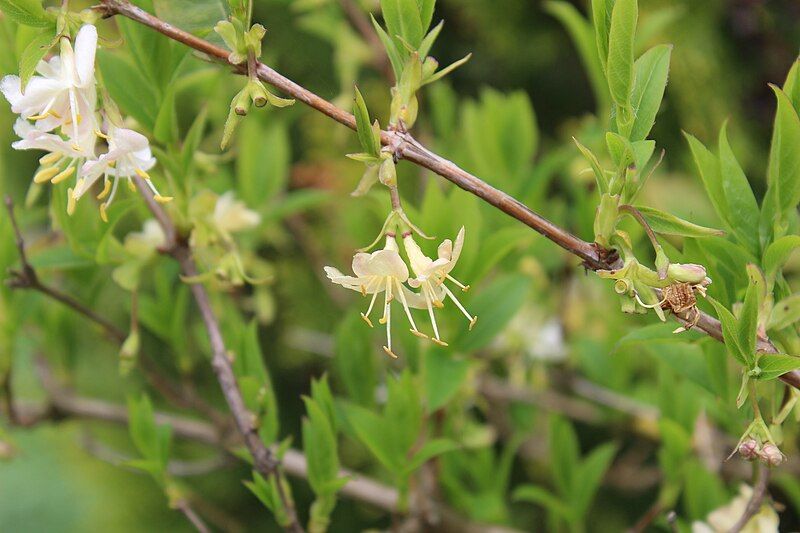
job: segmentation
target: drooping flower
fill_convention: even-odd
[[[449,275],[458,260],[463,246],[465,229],[462,225],[454,243],[449,239],[444,240],[438,248],[436,261],[430,258],[424,254],[414,239],[411,231],[404,236],[404,246],[416,278],[409,278],[409,286],[416,288],[420,288],[422,297],[428,310],[434,332],[433,341],[440,345],[447,346],[445,342],[441,340],[433,308],[438,307],[443,307],[443,300],[445,296],[450,298],[469,321],[469,326],[471,330],[477,320],[477,316],[471,315],[450,289],[443,283],[447,280],[459,287],[462,291],[466,291],[470,288]]]
[[[233,191],[228,191],[220,196],[216,202],[213,213],[213,220],[219,232],[227,238],[230,238],[230,234],[255,227],[260,223],[261,219],[260,215],[256,212],[248,208],[242,201],[236,200]]]
[[[14,131],[21,139],[11,144],[13,148],[19,150],[41,150],[50,152],[40,159],[41,168],[34,177],[34,182],[40,184],[49,181],[56,184],[79,174],[82,163],[88,158],[94,158],[94,150],[95,138],[92,132],[79,139],[70,142],[55,134],[43,131],[24,119],[18,118],[14,126]]]
[[[394,235],[387,232],[385,248],[372,253],[358,253],[353,257],[352,268],[355,276],[344,275],[338,269],[328,266],[324,269],[329,279],[334,283],[349,289],[361,292],[363,296],[372,295],[368,310],[360,315],[371,328],[372,323],[369,317],[379,294],[385,292],[383,316],[378,321],[386,325],[387,337],[387,345],[382,348],[391,357],[397,357],[392,350],[391,323],[391,303],[395,296],[398,296],[411,326],[411,333],[426,339],[428,337],[418,330],[410,311],[410,307],[423,308],[425,304],[418,295],[412,292],[403,285],[409,278],[408,267],[400,256],[398,246]]]
[[[106,220],[106,210],[115,196],[120,179],[128,179],[132,188],[131,178],[138,176],[144,180],[152,191],[157,202],[165,203],[173,198],[161,196],[153,184],[147,172],[157,163],[151,152],[148,139],[143,135],[133,130],[111,126],[107,135],[103,135],[108,141],[108,151],[97,159],[86,161],[81,170],[81,176],[74,190],[70,194],[74,201],[79,200],[93,185],[102,175],[104,183],[104,188],[97,198],[104,201],[100,207],[101,217]]]
[[[25,119],[34,120],[38,129],[42,131],[51,131],[59,126],[76,142],[96,128],[95,113],[97,95],[95,85],[94,64],[97,45],[97,31],[93,25],[84,25],[77,34],[74,49],[68,37],[62,37],[60,56],[53,57],[48,62],[42,61],[37,65],[37,72],[41,75],[32,77],[24,89],[19,76],[9,75],[0,80],[0,90],[12,106],[12,111],[21,115]]]

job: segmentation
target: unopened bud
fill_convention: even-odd
[[[742,441],[738,448],[738,452],[741,457],[749,461],[753,460],[758,457],[759,452],[757,440],[749,438],[743,441]]]
[[[126,375],[130,372],[134,365],[140,349],[140,336],[137,330],[131,332],[122,345],[119,355],[120,375]]]
[[[240,116],[246,116],[250,106],[250,86],[248,85],[234,97],[233,104],[233,108],[235,113]]]
[[[676,282],[697,284],[703,282],[706,278],[707,274],[706,270],[702,265],[692,264],[687,264],[673,263],[668,266],[667,273],[668,277]]]
[[[775,444],[772,443],[768,443],[763,446],[758,455],[765,463],[771,466],[779,466],[785,459],[783,454]]]
[[[427,57],[423,63],[422,68],[422,76],[423,80],[431,77],[435,73],[438,68],[439,64],[433,57]]]
[[[381,162],[379,173],[379,179],[381,183],[389,187],[396,186],[397,182],[396,169],[393,159],[390,157]]]
[[[621,295],[629,293],[631,289],[631,285],[628,279],[620,279],[615,282],[614,286],[614,290],[616,293]]]

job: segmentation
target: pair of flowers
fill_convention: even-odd
[[[95,59],[98,35],[94,25],[84,25],[77,34],[74,48],[68,35],[60,38],[60,54],[47,61],[40,61],[36,70],[39,75],[33,76],[24,88],[19,76],[9,75],[0,80],[0,91],[11,104],[12,111],[20,115],[14,127],[20,139],[11,145],[18,150],[43,150],[49,153],[40,159],[41,166],[33,181],[38,184],[49,182],[56,184],[74,177],[74,186],[69,190],[67,211],[71,214],[77,201],[102,177],[104,188],[97,198],[103,201],[100,206],[101,217],[106,220],[106,209],[114,198],[120,179],[127,179],[129,186],[134,175],[141,178],[149,185],[157,201],[166,202],[172,198],[161,196],[153,185],[147,172],[155,165],[147,137],[123,126],[116,110],[104,110],[105,120],[99,122],[97,111],[97,82],[95,76]],[[104,140],[109,149],[97,157],[98,138]],[[107,106],[114,106],[107,98]]]
[[[478,318],[470,314],[451,290],[444,282],[449,280],[463,291],[467,291],[469,286],[463,284],[450,275],[460,255],[464,240],[464,227],[458,233],[454,243],[449,239],[444,240],[438,248],[436,260],[425,255],[415,241],[411,231],[406,231],[402,236],[403,244],[415,277],[410,277],[408,267],[401,257],[395,234],[391,232],[386,232],[384,248],[370,254],[361,252],[353,256],[352,267],[355,276],[344,275],[336,268],[325,266],[325,273],[334,284],[372,296],[367,312],[360,314],[369,326],[373,325],[369,317],[380,293],[384,293],[383,314],[378,322],[386,325],[387,345],[382,348],[391,357],[397,357],[392,350],[391,321],[391,304],[395,297],[399,299],[410,324],[412,333],[419,337],[429,339],[442,346],[448,346],[441,338],[433,309],[443,307],[445,298],[450,298],[468,320],[471,330]],[[418,330],[411,312],[411,308],[428,310],[434,334],[432,338]],[[406,286],[406,282],[420,292],[414,292]]]

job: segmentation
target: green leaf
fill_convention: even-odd
[[[396,444],[392,438],[392,434],[383,418],[374,412],[360,406],[346,403],[344,407],[344,415],[359,441],[361,441],[384,467],[395,475],[399,475],[404,467],[405,462],[403,452],[398,455]]]
[[[302,423],[303,445],[308,467],[308,481],[317,496],[331,494],[331,489],[336,486],[333,482],[338,478],[339,464],[336,437],[328,414],[312,398],[303,398],[308,416]]]
[[[366,104],[358,88],[359,87],[355,87],[354,108],[354,113],[356,121],[358,138],[364,152],[369,154],[374,157],[379,157],[381,148],[380,138],[375,137]]]
[[[417,441],[422,427],[424,414],[418,387],[415,380],[410,371],[406,368],[398,379],[388,379],[386,384],[388,388],[388,398],[384,412],[384,420],[388,428],[389,437],[392,442],[395,458],[402,464],[407,456],[409,451]]]
[[[634,65],[635,75],[635,84],[633,89],[632,104],[635,115],[634,122],[630,137],[632,141],[644,140],[651,130],[662,101],[667,82],[672,48],[672,45],[660,45],[650,49],[637,60]]]
[[[399,79],[403,70],[404,64],[404,55],[402,55],[395,42],[383,29],[378,23],[372,15],[370,15],[373,26],[386,51],[393,69],[395,79]],[[406,51],[403,47],[402,51]]]
[[[126,60],[108,51],[100,50],[97,55],[98,66],[102,74],[104,83],[112,98],[126,114],[130,115],[149,131],[153,130],[158,110],[157,99],[149,84],[143,83],[135,68]],[[136,90],[131,90],[131,87],[136,87]]]
[[[762,372],[754,378],[764,381],[776,379],[786,373],[800,368],[800,357],[783,354],[765,354],[759,359],[758,366]]]
[[[576,139],[573,136],[573,140],[583,155],[590,164],[594,174],[598,190],[602,194],[609,192],[609,179],[594,153]]]
[[[715,235],[719,236],[724,235],[723,231],[698,225],[679,218],[673,215],[653,208],[642,206],[637,206],[636,209],[640,211],[655,233],[669,235],[675,235],[687,237],[703,237]]]
[[[509,275],[499,278],[483,290],[473,299],[469,308],[479,319],[471,332],[464,326],[453,345],[453,350],[464,352],[469,352],[481,349],[490,343],[506,326],[522,305],[527,295],[530,284],[526,277],[519,275]]]
[[[580,451],[577,436],[571,423],[553,414],[550,418],[548,433],[548,441],[552,474],[559,492],[565,499],[573,492],[576,482],[580,482],[576,477]]]
[[[424,33],[427,28],[423,28],[420,7],[417,3],[417,0],[380,0],[381,8],[384,19],[386,23],[389,35],[393,38],[398,36],[410,44],[416,50],[419,46],[422,40]]]
[[[542,505],[547,510],[559,516],[566,521],[572,521],[574,517],[570,507],[548,491],[540,487],[532,485],[522,485],[514,490],[512,497],[515,501],[524,501]]]
[[[253,481],[244,481],[244,484],[273,514],[276,521],[282,527],[287,528],[291,521],[281,500],[278,489],[277,480],[276,476],[270,476],[268,480],[263,478],[259,473],[254,471],[253,474]],[[291,486],[281,477],[284,494],[291,498]]]
[[[423,31],[427,31],[431,24],[435,7],[436,0],[416,0],[418,5]]]
[[[218,21],[227,19],[229,14],[227,3],[221,0],[153,0],[153,5],[156,15],[161,19],[191,33],[202,34],[209,32]]]
[[[607,61],[609,53],[609,34],[611,23],[612,12],[615,0],[591,0],[592,18],[595,34],[597,49],[597,53],[601,63],[602,69],[605,72],[607,68]]]
[[[721,304],[711,297],[707,297],[708,301],[713,305],[716,311],[722,327],[723,336],[728,352],[744,366],[750,368],[753,358],[754,353],[745,351],[740,343],[738,332],[740,327],[733,314]]]
[[[410,459],[404,470],[404,475],[410,475],[430,459],[459,448],[457,443],[448,439],[434,439],[425,443]]]
[[[723,186],[719,160],[697,139],[689,133],[684,132],[684,135],[688,142],[707,194],[717,214],[721,220],[728,228],[732,228],[731,217],[731,212],[728,206]]]
[[[242,389],[242,394],[247,408],[258,417],[259,425],[259,434],[264,442],[271,443],[277,439],[279,431],[278,407],[273,387],[265,365],[258,338],[258,323],[254,320],[248,324],[241,337],[239,349],[233,361],[233,368]]]
[[[720,130],[719,141],[719,150],[720,170],[722,178],[722,184],[729,211],[732,215],[731,219],[733,232],[741,242],[747,246],[753,254],[759,252],[759,208],[749,183],[734,154],[728,142],[726,124]]]
[[[202,142],[208,115],[208,107],[203,107],[194,120],[185,136],[181,150],[181,157],[182,175],[187,176],[191,174],[195,160],[195,155],[199,148],[201,142]],[[237,164],[240,159],[237,158]]]
[[[572,503],[571,508],[578,516],[585,517],[598,489],[603,476],[610,466],[616,452],[616,446],[612,443],[608,443],[595,449],[586,457],[582,460],[576,471],[577,482],[570,497]]]
[[[355,314],[348,314],[337,329],[335,337],[335,356],[334,361],[339,379],[343,382],[350,398],[355,402],[366,407],[374,406],[377,383],[376,365],[370,339],[370,328]]]
[[[793,252],[800,247],[800,236],[796,235],[789,235],[781,238],[770,244],[765,251],[762,264],[764,268],[765,276],[767,278],[768,286],[771,289],[778,274]]]
[[[747,353],[754,357],[756,344],[757,335],[758,317],[760,305],[760,293],[764,290],[763,279],[759,273],[749,273],[749,284],[746,292],[745,299],[740,314],[737,332],[739,339],[739,346]],[[755,268],[748,264],[748,269]]]
[[[774,305],[769,321],[767,325],[768,329],[781,329],[789,326],[800,320],[800,294],[794,294],[781,300]]]
[[[29,26],[38,27],[48,27],[54,25],[55,20],[53,16],[49,14],[43,9],[41,0],[0,0],[0,10],[12,20],[17,23]]]
[[[168,144],[177,140],[178,136],[178,130],[177,117],[175,105],[175,101],[176,83],[171,83],[167,89],[160,106],[154,123],[153,134],[157,141],[163,144]]]
[[[800,147],[800,118],[789,97],[778,87],[771,85],[778,102],[771,147],[768,171],[768,179],[770,186],[774,187],[779,209],[783,212],[794,212],[800,200]]]
[[[54,33],[51,31],[44,31],[36,36],[26,47],[22,52],[19,63],[19,74],[21,87],[26,87],[38,64],[43,58],[55,43],[54,38]]]
[[[638,7],[637,0],[616,0],[613,7],[609,32],[607,74],[610,92],[614,102],[620,109],[629,109],[630,101],[633,85],[634,43],[636,26],[638,17]]]
[[[160,426],[156,424],[153,407],[149,397],[143,394],[138,401],[132,397],[128,399],[129,432],[136,447],[145,459],[152,461],[158,466],[158,470],[162,472],[166,469],[169,453],[171,438],[171,428],[167,426]]]

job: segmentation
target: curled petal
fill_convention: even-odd
[[[77,80],[81,86],[93,85],[94,79],[95,57],[97,45],[97,31],[94,25],[87,24],[82,26],[77,35],[75,41],[75,67],[77,76]]]

